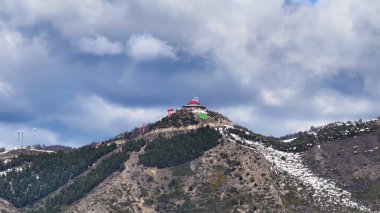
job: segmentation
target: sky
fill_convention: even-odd
[[[0,147],[12,148],[17,146],[17,131],[24,131],[24,144],[59,144],[77,147],[95,141],[102,141],[147,122],[155,121],[165,114],[168,107],[178,108],[195,96],[209,109],[223,113],[234,122],[261,134],[279,136],[303,130],[330,122],[375,118],[380,115],[380,0],[347,0],[343,1],[327,0],[245,0],[223,1],[145,0],[130,1],[120,0],[1,0],[0,5]]]

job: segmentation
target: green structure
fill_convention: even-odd
[[[203,113],[199,113],[198,112],[197,117],[204,120],[208,118],[209,116],[207,114]]]

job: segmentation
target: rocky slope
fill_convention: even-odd
[[[267,211],[276,210],[280,213],[283,209],[283,205],[268,163],[262,154],[253,150],[226,141],[206,152],[199,158],[193,161],[173,167],[161,169],[145,167],[138,164],[138,153],[134,153],[125,164],[126,169],[119,174],[115,174],[107,183],[98,187],[93,193],[89,194],[66,212],[85,212],[89,210],[96,212],[176,212],[247,212],[251,210]]]

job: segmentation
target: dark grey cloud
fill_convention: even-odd
[[[279,135],[307,129],[311,126],[335,120],[370,118],[378,114],[380,91],[379,77],[380,32],[379,17],[380,3],[375,0],[367,1],[351,0],[343,2],[327,0],[312,1],[302,0],[280,0],[240,2],[228,1],[221,4],[217,1],[138,1],[104,0],[86,1],[68,0],[64,2],[53,0],[48,2],[34,1],[4,0],[0,9],[0,131],[0,146],[12,147],[17,129],[39,128],[40,132],[30,143],[62,143],[77,145],[107,138],[145,122],[154,121],[165,112],[166,107],[179,107],[193,96],[199,96],[202,103],[215,110],[220,110],[235,121],[259,132],[272,135]]]

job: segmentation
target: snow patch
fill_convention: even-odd
[[[14,171],[19,172],[23,170],[24,168],[20,166],[21,167],[16,167],[8,169],[4,171],[0,172],[0,176],[5,175],[6,177],[7,173]]]
[[[290,139],[282,140],[282,142],[287,143],[294,141],[296,138],[292,138]]]

